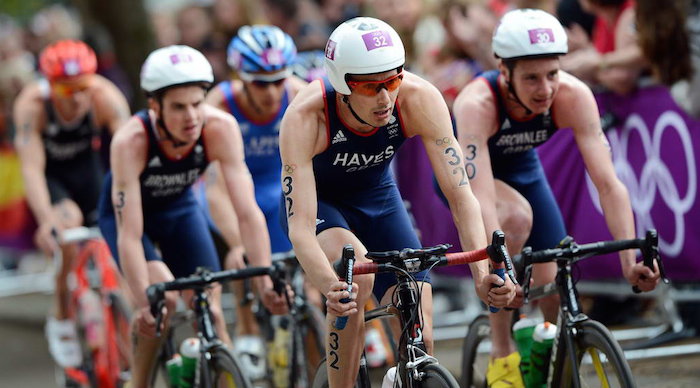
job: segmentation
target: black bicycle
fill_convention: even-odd
[[[534,252],[527,246],[520,255],[514,257],[514,262],[522,260],[524,271],[523,289],[525,302],[558,293],[562,299],[547,381],[547,387],[635,387],[635,381],[623,352],[608,329],[600,323],[590,319],[582,312],[572,268],[577,262],[595,256],[630,249],[641,249],[644,264],[653,269],[653,260],[657,261],[663,282],[668,283],[661,259],[658,254],[658,236],[655,230],[649,230],[644,239],[609,241],[578,245],[569,237],[557,248]],[[482,314],[470,325],[463,346],[462,387],[487,388],[486,369],[488,364],[491,333],[488,316]],[[532,264],[550,262],[556,261],[558,268],[556,277],[554,282],[530,290],[529,285],[532,272]]]
[[[284,280],[284,271],[280,265],[274,264],[269,267],[255,267],[237,270],[235,269],[217,272],[213,272],[201,266],[194,275],[169,282],[154,284],[148,287],[147,294],[151,308],[151,312],[156,319],[156,335],[161,336],[160,326],[163,318],[162,309],[165,304],[165,292],[170,291],[194,290],[194,314],[196,321],[197,336],[200,340],[200,356],[197,362],[193,387],[197,388],[222,387],[252,388],[252,385],[236,359],[225,345],[218,337],[213,324],[207,290],[211,284],[243,279],[258,276],[270,276],[274,283],[275,290],[281,294],[285,287]],[[152,373],[152,384],[156,379],[160,373],[170,387],[169,377],[165,369],[165,363],[177,353],[177,347],[174,341],[170,330],[158,356],[158,361]]]
[[[272,261],[281,268],[285,283],[291,286],[294,296],[289,302],[289,315],[274,318],[267,309],[261,306],[256,310],[256,317],[261,329],[261,333],[268,345],[267,379],[271,386],[280,387],[310,388],[316,367],[325,353],[325,346],[326,326],[325,315],[312,302],[307,295],[305,276],[301,266],[293,252],[272,255]],[[282,340],[283,348],[278,347],[279,341],[275,342],[275,336],[285,331],[286,340]]]
[[[436,266],[446,266],[466,264],[490,258],[494,267],[503,267],[514,283],[513,271],[504,243],[505,238],[502,232],[498,231],[494,233],[492,246],[471,252],[445,253],[452,245],[444,244],[424,249],[408,249],[376,253],[371,252],[366,255],[373,263],[349,265],[354,261],[354,252],[350,245],[344,248],[340,265],[336,264],[336,271],[340,274],[345,274],[350,285],[352,276],[363,274],[391,272],[396,274],[398,281],[391,303],[365,313],[365,323],[378,318],[398,317],[402,330],[399,338],[397,374],[394,379],[396,385],[398,379],[402,387],[421,388],[459,388],[458,383],[446,368],[438,363],[437,359],[427,353],[422,339],[421,306],[420,308],[421,291],[414,277],[415,273],[425,270],[429,271]],[[371,386],[366,360],[363,353],[355,387],[367,388]],[[324,358],[317,370],[313,385],[314,388],[328,388],[327,364]]]

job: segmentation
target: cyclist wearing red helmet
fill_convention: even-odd
[[[15,144],[20,158],[24,180],[27,188],[27,199],[38,225],[35,242],[49,257],[57,247],[51,232],[55,229],[59,233],[65,228],[94,224],[97,219],[97,206],[103,171],[100,155],[100,137],[103,130],[113,132],[130,116],[129,107],[124,97],[114,84],[95,73],[97,65],[95,53],[82,41],[62,40],[47,46],[40,55],[40,68],[45,77],[26,86],[15,101],[13,114],[16,131]],[[76,252],[74,245],[63,248],[62,267],[56,278],[55,307],[54,315],[48,319],[46,330],[50,350],[58,364],[65,367],[79,365],[81,361],[81,353],[75,331],[75,325],[66,319],[66,278]]]

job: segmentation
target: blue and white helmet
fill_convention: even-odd
[[[293,65],[293,71],[296,76],[310,82],[316,79],[324,77],[326,75],[325,62],[325,52],[322,50],[314,50],[310,51],[299,52]]]
[[[296,56],[296,47],[291,37],[276,26],[266,25],[254,25],[252,26],[244,26],[239,29],[237,36],[233,38],[228,47],[227,58],[228,63],[238,74],[241,79],[245,81],[259,80],[272,82],[289,76],[292,72],[291,67]],[[253,75],[253,73],[266,72],[278,72],[282,72],[272,75]]]

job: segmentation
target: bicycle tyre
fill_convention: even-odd
[[[486,374],[486,370],[488,363],[489,355],[479,355],[478,348],[485,341],[490,341],[491,332],[489,319],[487,315],[480,315],[470,324],[467,335],[463,343],[462,360],[462,367],[461,386],[467,388],[487,388]]]
[[[326,358],[323,358],[315,372],[312,388],[329,388],[329,385]],[[362,361],[358,372],[358,376],[354,388],[371,388],[369,372],[366,366],[366,362],[362,363]]]
[[[577,330],[575,341],[576,351],[580,377],[582,378],[582,386],[591,387],[598,387],[607,386],[611,387],[634,388],[636,384],[628,363],[619,345],[605,326],[597,321],[587,320],[576,326]],[[568,355],[563,363],[563,367],[559,386],[567,388],[573,386],[570,361]],[[608,385],[601,383],[601,375],[606,380]],[[589,361],[593,365],[588,365]]]
[[[216,347],[211,352],[211,356],[209,360],[203,359],[199,362],[208,362],[210,374],[210,380],[215,384],[211,385],[218,388],[222,387],[239,388],[252,388],[252,384],[242,370],[238,362],[235,358],[229,351],[222,347]],[[200,387],[206,387],[203,381],[204,376],[200,376]],[[223,382],[227,383],[224,385],[220,384]]]
[[[290,387],[310,387],[315,376],[316,364],[313,360],[320,360],[325,353],[325,347],[324,343],[326,328],[325,316],[313,305],[307,304],[302,319],[296,322],[291,329],[292,336],[289,352],[291,356],[290,369]]]
[[[430,363],[421,368],[421,372],[425,373],[422,380],[415,382],[417,388],[460,388],[459,384],[452,374],[442,365],[435,363]]]
[[[112,360],[119,372],[119,376],[117,376],[117,386],[120,387],[130,380],[131,350],[131,334],[130,329],[131,315],[124,297],[118,293],[110,293],[110,306],[114,331],[113,344],[116,348],[113,354],[117,357],[117,360]]]

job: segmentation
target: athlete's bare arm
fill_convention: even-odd
[[[322,84],[315,80],[298,94],[288,109],[282,121],[280,135],[280,150],[283,168],[282,175],[282,186],[285,202],[285,211],[288,222],[290,239],[299,260],[314,286],[325,295],[329,295],[334,284],[338,283],[338,278],[331,266],[316,237],[317,194],[312,161],[314,156],[324,151],[328,146]],[[336,300],[329,300],[329,312],[336,315],[348,315],[358,311],[347,304],[341,304]]]
[[[209,159],[219,161],[220,168],[229,194],[239,221],[241,236],[245,250],[252,266],[271,266],[269,236],[264,215],[256,203],[252,178],[245,162],[243,140],[236,120],[229,114],[205,104],[206,128],[202,131]],[[272,291],[272,280],[268,277],[258,277],[256,281],[266,306],[275,314],[285,313],[287,305],[284,299]]]
[[[143,229],[143,212],[141,195],[140,176],[146,166],[148,138],[142,123],[137,117],[132,117],[125,125],[116,132],[110,147],[110,154],[112,170],[112,190],[111,195],[117,227],[117,245],[122,269],[136,302],[137,306],[142,309],[149,306],[145,291],[149,284],[148,270],[142,243]]]
[[[631,239],[635,237],[634,219],[628,192],[616,175],[612,162],[610,146],[601,128],[597,104],[590,89],[582,82],[565,72],[560,73],[560,88],[553,107],[556,125],[561,128],[572,127],[576,142],[580,150],[587,170],[599,193],[600,201],[608,227],[615,239]],[[645,291],[654,289],[659,279],[658,269],[654,273],[640,263],[636,264],[635,252],[631,250],[621,252],[620,257],[624,275],[630,283]],[[647,279],[639,279],[643,274]]]
[[[225,111],[228,112],[227,108],[224,94],[221,89],[217,85],[209,90],[205,98],[205,102],[210,105]],[[232,82],[227,80],[226,82]]]
[[[481,249],[487,245],[486,234],[479,204],[470,187],[467,169],[469,161],[465,160],[460,146],[453,134],[449,111],[445,102],[437,89],[426,81],[410,73],[406,73],[399,96],[401,112],[409,136],[420,135],[426,149],[438,182],[449,203],[455,224],[458,230],[462,249],[467,250]],[[477,285],[477,291],[482,299],[496,307],[502,307],[509,303],[514,296],[514,289],[512,285],[489,292],[492,280],[484,282],[489,272],[487,261],[470,264],[471,271]],[[502,284],[500,278],[497,283]]]
[[[20,160],[28,204],[40,228],[37,241],[38,245],[49,256],[55,245],[52,240],[51,229],[60,227],[59,220],[55,219],[55,215],[53,211],[45,175],[46,160],[43,141],[41,135],[46,125],[46,114],[44,106],[44,100],[37,81],[25,87],[16,99],[13,108],[14,125],[17,131],[14,142]]]
[[[105,78],[99,75],[92,75],[94,77],[91,94],[96,117],[96,124],[101,128],[107,128],[111,135],[114,135],[117,129],[123,126],[129,119],[131,115],[129,105],[121,91],[111,82]]]
[[[480,204],[485,227],[487,231],[501,230],[496,207],[496,191],[488,145],[488,140],[495,132],[497,126],[496,113],[496,102],[489,86],[483,79],[476,79],[465,87],[458,96],[454,105],[454,113],[459,142],[466,160],[465,169],[470,180],[471,187]]]

